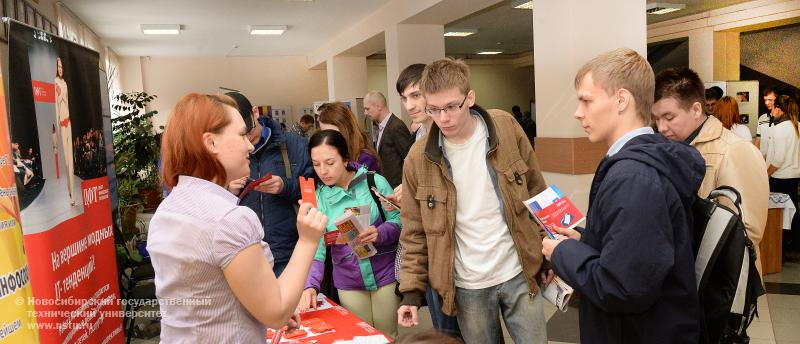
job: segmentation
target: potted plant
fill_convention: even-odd
[[[127,225],[135,224],[135,216],[137,211],[142,208],[155,208],[160,200],[157,162],[160,155],[153,128],[152,117],[158,112],[154,110],[147,111],[146,107],[156,96],[141,92],[122,93],[115,97],[116,104],[111,108],[118,114],[112,121],[113,140],[120,206],[120,214],[123,224],[123,230],[130,229]]]

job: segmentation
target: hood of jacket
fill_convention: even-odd
[[[684,204],[691,205],[702,182],[705,174],[705,161],[699,152],[693,147],[688,144],[669,140],[660,134],[646,134],[634,137],[616,154],[607,158],[606,162],[601,164],[596,173],[600,180],[615,163],[624,160],[634,160],[651,167],[657,171],[662,178],[668,179],[676,189]]]

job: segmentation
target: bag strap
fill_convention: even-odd
[[[741,207],[741,196],[739,192],[734,188],[726,185],[722,185],[711,191],[708,197],[710,199],[715,199],[718,197],[723,196],[731,200],[738,211],[738,215],[742,218],[742,222],[745,223],[745,215]]]
[[[291,164],[288,157],[288,150],[285,141],[280,146],[281,153],[282,157],[284,163],[285,173],[287,180],[292,180],[293,178],[291,168]],[[293,207],[295,211],[295,214],[297,214],[299,209],[299,205],[295,203]]]
[[[386,218],[385,212],[378,197],[372,192],[372,188],[376,186],[374,178],[375,172],[369,171],[367,173],[367,180],[369,191],[368,191],[379,210],[379,214],[382,222],[385,222],[387,217]]]
[[[285,142],[281,144],[280,148],[284,164],[285,170],[285,172],[287,179],[292,179],[292,175],[291,166],[288,156],[288,150]]]

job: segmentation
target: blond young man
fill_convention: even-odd
[[[515,343],[547,343],[546,326],[541,298],[536,280],[542,266],[541,237],[522,202],[546,187],[530,144],[522,129],[511,115],[502,111],[487,111],[475,105],[476,94],[469,84],[469,68],[461,61],[441,58],[425,67],[420,84],[426,103],[425,110],[434,122],[427,136],[412,147],[405,163],[401,217],[404,229],[401,234],[403,250],[399,289],[405,295],[397,314],[400,325],[407,327],[418,324],[417,311],[429,285],[441,299],[443,313],[456,316],[465,343],[494,343],[501,335],[498,315],[501,311],[507,329]]]
[[[556,240],[543,239],[543,254],[550,260],[556,275],[580,292],[580,335],[582,343],[697,343],[699,339],[699,308],[694,269],[691,221],[693,203],[705,169],[704,161],[698,152],[687,145],[671,141],[659,134],[654,134],[650,112],[653,100],[654,78],[652,69],[646,59],[631,49],[617,49],[594,58],[580,69],[575,79],[579,106],[573,115],[587,132],[589,141],[605,143],[610,149],[596,170],[590,193],[587,228],[582,232],[560,229],[561,237]]]

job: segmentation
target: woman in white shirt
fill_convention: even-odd
[[[713,114],[716,117],[721,121],[724,127],[743,139],[748,142],[752,142],[752,135],[749,129],[746,125],[741,124],[741,120],[738,108],[738,104],[734,98],[729,96],[724,96],[716,104],[716,109]]]
[[[793,203],[797,206],[798,186],[800,179],[800,131],[798,127],[798,103],[787,95],[781,95],[776,100],[772,111],[773,125],[770,130],[769,144],[766,159],[768,170],[770,191],[784,193],[789,195]],[[798,226],[798,217],[796,213],[792,222],[792,231],[787,233],[785,243],[786,247],[800,244],[796,238],[800,237],[796,233],[800,230]]]
[[[277,328],[283,327],[294,313],[301,295],[310,265],[328,218],[307,203],[300,205],[297,218],[298,242],[285,270],[277,280],[272,269],[272,256],[268,245],[263,240],[264,232],[258,217],[250,208],[238,205],[238,198],[225,188],[233,180],[250,175],[248,156],[253,147],[248,139],[246,126],[233,100],[226,96],[191,93],[179,100],[166,126],[162,139],[162,183],[171,192],[160,205],[151,221],[147,246],[155,272],[156,293],[162,315],[160,339],[162,343],[265,343],[266,327]]]

